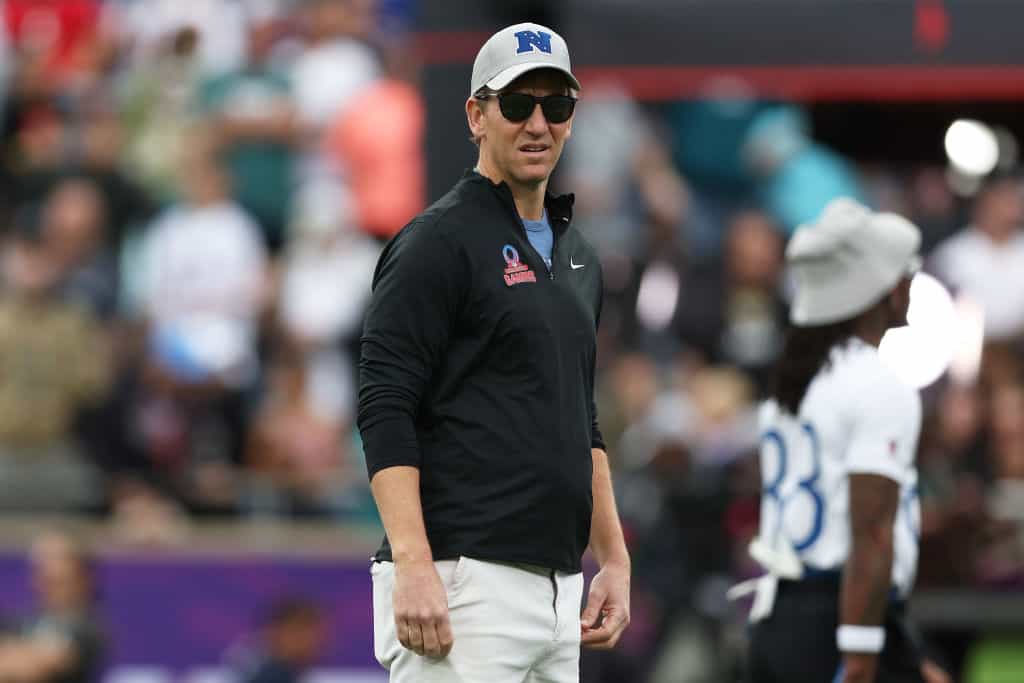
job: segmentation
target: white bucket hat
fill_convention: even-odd
[[[798,227],[786,250],[786,261],[795,282],[796,291],[790,314],[791,323],[798,326],[818,326],[849,319],[871,308],[905,277],[911,276],[921,267],[921,259],[917,254],[921,241],[919,228],[897,214],[874,212],[854,200],[844,197],[830,201],[816,221]]]
[[[564,39],[551,29],[541,25],[527,22],[506,27],[489,38],[478,52],[473,65],[470,95],[474,95],[485,86],[491,90],[500,91],[521,75],[535,69],[544,68],[556,69],[565,75],[571,88],[580,90],[580,84],[572,73],[568,48]]]

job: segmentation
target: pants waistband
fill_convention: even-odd
[[[842,570],[824,570],[809,568],[805,568],[804,576],[798,580],[788,580],[784,579],[779,581],[779,593],[803,594],[840,593],[842,582]],[[905,608],[906,601],[900,594],[899,590],[894,586],[890,588],[888,597],[890,606],[898,610]]]

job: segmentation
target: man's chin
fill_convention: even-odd
[[[516,174],[516,179],[522,184],[538,184],[544,182],[550,177],[552,170],[549,165],[532,164],[520,168]]]

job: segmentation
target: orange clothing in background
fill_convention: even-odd
[[[390,238],[425,207],[425,166],[423,148],[423,135],[425,124],[425,107],[417,89],[408,83],[384,79],[363,90],[330,126],[326,140],[328,154],[343,165],[357,207],[359,224],[364,231],[377,237]]]

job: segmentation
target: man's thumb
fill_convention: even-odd
[[[592,627],[599,615],[605,599],[605,594],[601,591],[592,589],[588,598],[587,605],[582,614],[581,619],[581,623],[588,628]]]

